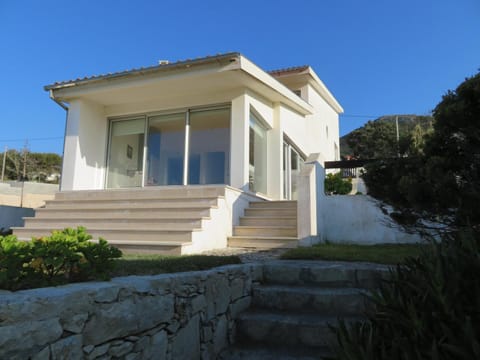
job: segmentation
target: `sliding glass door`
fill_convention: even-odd
[[[188,184],[229,184],[230,154],[230,108],[223,109],[219,109],[199,111],[192,111],[189,115],[189,151]]]
[[[184,158],[185,142],[185,113],[172,114],[149,117],[147,149],[147,175],[145,181],[145,185],[183,185],[183,179]]]
[[[107,188],[127,187],[200,184],[229,184],[230,180],[230,107],[205,109],[193,109],[180,112],[123,120],[116,120],[111,122],[111,130],[108,163]],[[145,147],[146,160],[144,165],[143,157]],[[145,138],[145,127],[147,131]]]
[[[292,145],[287,142],[284,142],[283,147],[283,153],[284,161],[283,165],[284,181],[284,199],[293,200],[298,200],[298,176],[304,164],[304,159],[300,154]]]
[[[107,183],[107,188],[113,188],[136,187],[142,186],[143,172],[144,136],[145,128],[145,118],[141,117],[132,119],[120,121],[113,121],[111,124],[109,148]]]

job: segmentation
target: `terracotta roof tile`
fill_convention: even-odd
[[[158,69],[177,66],[189,63],[195,62],[199,62],[215,58],[225,57],[232,56],[238,56],[241,54],[234,52],[229,52],[231,53],[226,53],[214,55],[210,55],[203,57],[198,57],[194,59],[190,59],[180,60],[163,64],[159,64],[151,66],[135,68],[130,69],[122,71],[105,73],[105,74],[86,76],[82,78],[78,78],[64,81],[56,82],[50,85],[44,86],[45,90],[60,86],[77,82],[89,81],[94,80],[105,78],[119,77],[135,73],[141,73],[145,71],[154,71]]]
[[[273,76],[279,76],[287,74],[301,73],[309,68],[309,65],[303,65],[301,66],[291,67],[279,69],[268,71],[269,74]]]

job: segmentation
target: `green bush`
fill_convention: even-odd
[[[352,182],[351,178],[343,179],[341,173],[339,172],[335,174],[327,174],[325,180],[325,193],[330,194],[346,195],[350,193],[352,189]]]
[[[446,237],[441,244],[432,242],[430,249],[417,258],[409,258],[403,266],[398,265],[391,273],[391,279],[383,283],[379,289],[370,296],[374,306],[367,313],[367,322],[347,325],[341,321],[339,327],[334,329],[337,335],[338,345],[336,349],[337,359],[360,360],[390,359],[394,360],[439,359],[480,359],[480,264],[480,233],[469,229]]]
[[[110,245],[103,239],[99,239],[98,243],[90,242],[91,237],[82,226],[75,229],[68,228],[61,231],[53,231],[51,236],[46,237],[34,238],[29,242],[18,241],[16,237],[12,235],[0,238],[0,288],[11,290],[49,286],[81,281],[96,279],[106,280],[115,264],[113,259],[121,257],[121,251]]]

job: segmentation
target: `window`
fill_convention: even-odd
[[[257,118],[251,112],[250,117],[249,146],[249,189],[254,192],[267,193],[267,131]]]
[[[298,197],[298,176],[303,167],[304,163],[304,159],[296,149],[289,143],[285,141],[283,147],[283,154],[284,158],[283,165],[284,185],[283,190],[284,199],[292,200],[296,200]]]
[[[230,140],[230,108],[203,111],[192,111],[190,115],[188,184],[229,184]]]
[[[107,188],[136,187],[142,186],[145,121],[145,118],[137,118],[111,122],[108,158]]]
[[[206,109],[193,109],[181,112],[151,116],[126,120],[112,120],[111,125],[107,184],[107,188],[138,186],[178,185],[197,184],[229,184],[230,170],[230,107],[225,107]],[[146,159],[144,172],[143,155],[145,146]],[[145,123],[147,123],[147,133],[145,142]]]

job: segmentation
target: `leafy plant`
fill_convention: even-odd
[[[351,178],[343,179],[341,173],[339,172],[335,174],[327,174],[325,180],[325,192],[328,194],[337,194],[342,195],[349,194],[352,189],[352,182]]]
[[[384,282],[379,289],[370,296],[374,306],[367,314],[367,322],[348,325],[343,321],[335,330],[339,344],[336,348],[337,359],[346,360],[367,360],[384,359],[401,360],[432,359],[480,359],[480,277],[480,234],[470,228],[454,234],[446,235],[442,243],[432,243],[428,251],[424,251],[418,258],[409,258],[403,265],[399,265],[392,271],[390,280]]]
[[[29,242],[21,242],[14,236],[0,237],[0,288],[15,290],[25,288],[48,286],[78,281],[84,281],[94,279],[107,279],[109,272],[114,268],[114,259],[121,257],[121,251],[110,245],[103,239],[99,239],[98,243],[91,242],[91,237],[82,226],[75,229],[68,228],[61,231],[53,231],[51,236],[38,238],[34,238]]]

